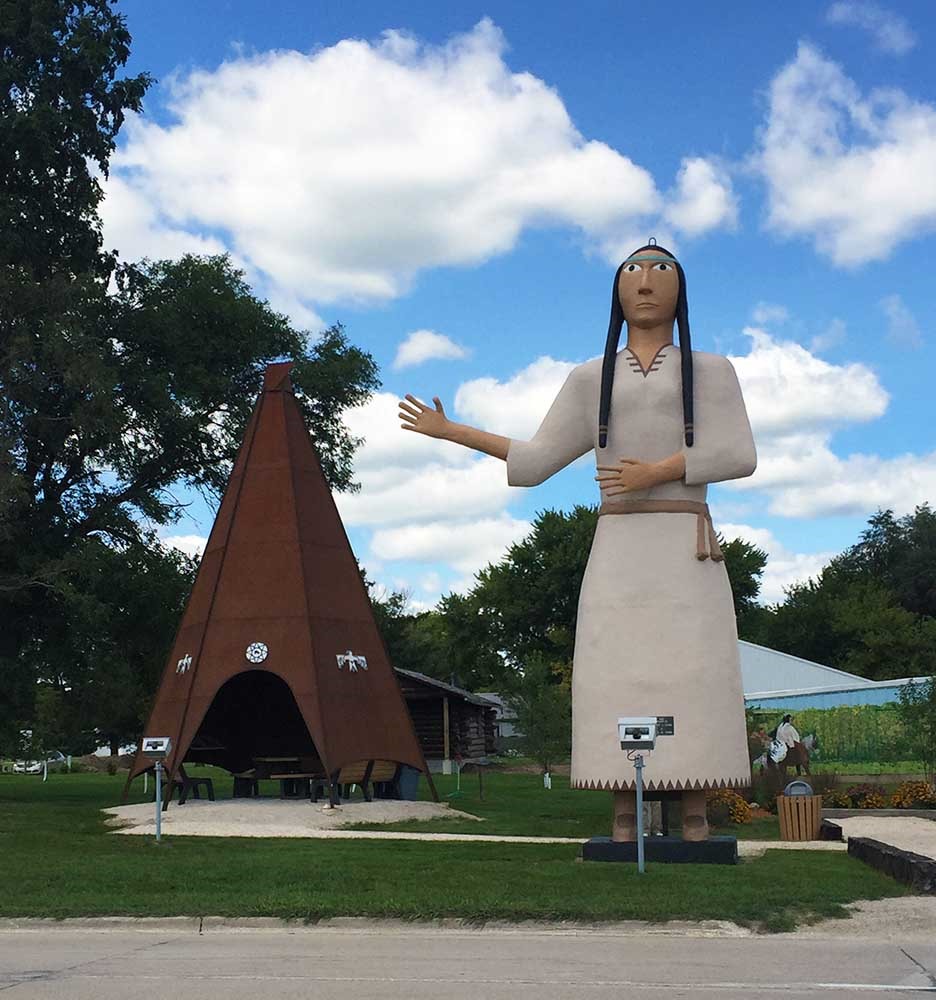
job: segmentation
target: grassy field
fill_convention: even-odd
[[[609,835],[611,825],[611,795],[607,792],[570,789],[567,777],[554,777],[552,790],[544,790],[541,775],[494,772],[482,774],[480,783],[476,772],[467,772],[461,777],[460,792],[456,792],[455,776],[435,775],[434,779],[441,801],[449,803],[452,808],[483,818],[483,826],[474,821],[455,818],[379,825],[358,824],[357,829],[385,829],[408,832],[479,833],[498,835],[586,838]],[[780,839],[776,816],[739,826],[733,825],[713,832],[736,836],[740,839]],[[679,809],[674,804],[671,808],[671,833],[679,830]],[[420,798],[429,799],[430,794],[425,781],[420,782]]]
[[[886,775],[890,774],[901,775],[916,775],[923,776],[924,770],[922,763],[915,761],[880,762],[876,761],[842,762],[814,760],[810,762],[813,773],[832,773],[843,776],[852,775]]]
[[[174,837],[157,846],[151,839],[107,834],[99,809],[118,802],[123,778],[104,775],[53,775],[45,785],[36,777],[4,775],[0,777],[0,916],[165,915],[272,916],[310,921],[338,915],[422,919],[456,917],[472,921],[507,920],[729,919],[775,931],[789,928],[799,921],[842,914],[845,902],[905,894],[902,886],[843,854],[771,851],[763,858],[732,867],[650,865],[642,878],[632,865],[582,864],[573,845],[448,844]],[[604,831],[608,809],[584,793],[574,793],[578,815],[564,828],[572,835]],[[541,794],[538,810],[523,806],[525,831],[555,825],[562,791]],[[499,786],[491,774],[484,806],[506,823],[509,782]],[[512,797],[514,810],[528,793],[522,791]]]

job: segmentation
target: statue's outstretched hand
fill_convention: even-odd
[[[433,397],[434,409],[423,403],[411,394],[407,394],[399,404],[399,413],[402,429],[421,433],[431,437],[444,439],[448,437],[447,431],[451,425],[445,414],[443,406],[438,397]]]
[[[599,484],[603,498],[649,489],[675,477],[662,467],[662,463],[648,463],[628,458],[622,457],[619,465],[597,465],[598,475],[595,477]]]

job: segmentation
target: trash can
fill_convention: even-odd
[[[818,840],[821,823],[822,796],[812,794],[812,788],[804,781],[794,781],[789,784],[777,798],[778,813],[780,828],[780,839],[786,841],[801,841]]]
[[[418,797],[418,789],[420,774],[421,772],[416,769],[402,764],[400,771],[398,782],[399,795],[401,800],[416,800]]]

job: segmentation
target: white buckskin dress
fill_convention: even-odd
[[[750,773],[736,627],[732,597],[724,562],[697,558],[699,521],[693,512],[635,512],[600,516],[579,597],[572,680],[573,729],[571,783],[575,788],[634,789],[634,767],[620,747],[616,732],[618,716],[674,716],[675,735],[659,737],[646,761],[644,779],[647,790],[681,790],[748,786]],[[658,352],[646,372],[628,348],[617,356],[607,448],[600,452],[598,464],[615,464],[620,456],[653,463],[682,450],[687,465],[684,479],[604,502],[602,510],[640,500],[705,502],[708,483],[751,476],[756,464],[755,448],[738,381],[730,361],[720,356],[693,351],[695,438],[693,448],[684,445],[679,348],[669,344]],[[597,358],[573,369],[531,442],[510,442],[507,464],[510,486],[535,486],[596,446],[602,359]]]

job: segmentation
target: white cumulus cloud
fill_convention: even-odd
[[[761,580],[760,603],[773,604],[782,602],[785,588],[814,579],[837,553],[833,552],[805,553],[793,553],[779,541],[770,530],[742,524],[723,523],[717,526],[727,542],[739,538],[767,552],[768,560]]]
[[[770,514],[801,518],[835,515],[866,516],[881,506],[904,513],[936,495],[936,453],[883,456],[860,452],[841,457],[832,447],[837,430],[882,418],[890,400],[873,371],[859,363],[831,364],[798,344],[776,340],[762,330],[747,329],[753,347],[746,356],[731,357],[741,383],[758,450],[758,466],[754,476],[727,484],[728,490],[766,494]]]
[[[496,517],[454,522],[448,521],[423,522],[392,528],[383,528],[374,532],[371,542],[371,550],[380,558],[388,561],[401,560],[428,563],[445,563],[463,574],[473,574],[488,564],[501,559],[509,546],[525,537],[533,527],[529,522],[502,514]],[[436,587],[440,585],[437,575],[433,575]]]
[[[458,360],[466,358],[469,352],[463,347],[444,335],[430,330],[418,330],[409,334],[399,346],[393,364],[395,371],[418,365],[430,360]]]
[[[751,339],[751,350],[747,355],[731,358],[741,383],[755,436],[761,441],[766,436],[780,436],[812,430],[829,430],[836,426],[876,419],[886,411],[889,398],[873,371],[862,363],[833,364],[817,356],[798,343],[776,339],[757,327],[747,327],[744,332]]]
[[[788,321],[790,317],[788,308],[779,304],[760,301],[752,310],[751,317],[754,323],[761,325],[782,324]]]
[[[896,55],[904,54],[914,47],[917,41],[916,36],[905,19],[896,13],[866,0],[839,0],[832,4],[827,12],[827,21],[832,24],[854,26],[864,30],[870,35],[874,44],[879,50]]]
[[[818,252],[828,256],[838,265],[851,266],[886,258],[899,243],[936,228],[936,106],[916,99],[897,88],[878,89],[864,95],[838,64],[823,56],[814,46],[802,43],[794,60],[779,72],[770,84],[768,115],[753,162],[767,184],[769,226],[780,234],[811,238]]]
[[[664,219],[687,236],[694,236],[718,228],[734,229],[737,219],[737,201],[732,189],[730,178],[713,160],[696,157],[683,159],[672,198],[664,211]]]
[[[172,535],[159,537],[161,544],[168,548],[174,548],[195,559],[200,559],[203,553],[208,540],[206,537],[194,534]]]
[[[504,382],[492,377],[479,378],[463,383],[458,389],[455,398],[455,408],[461,418],[488,431],[520,440],[529,440],[534,434],[571,370],[576,367],[576,363],[556,360],[544,355]]]
[[[412,522],[474,518],[497,515],[506,508],[510,495],[504,463],[497,459],[480,457],[473,451],[449,442],[402,430],[398,417],[397,396],[378,392],[363,406],[346,411],[344,419],[351,432],[366,441],[355,454],[355,475],[362,488],[358,494],[338,494],[335,498],[343,519],[351,526],[397,525]]]
[[[922,347],[923,341],[921,330],[915,318],[910,310],[898,294],[888,295],[879,303],[888,321],[887,333],[890,340],[899,347],[916,349]]]
[[[649,171],[607,144],[580,134],[555,88],[528,72],[514,72],[505,60],[506,38],[485,18],[474,29],[435,46],[394,30],[373,41],[350,39],[307,53],[283,50],[236,56],[212,71],[197,70],[178,75],[168,85],[168,124],[131,116],[124,130],[126,141],[113,159],[104,212],[106,239],[128,256],[160,255],[165,249],[225,245],[291,313],[338,300],[381,301],[403,294],[422,268],[475,264],[511,250],[525,227],[566,226],[578,231],[585,246],[615,253],[614,236],[648,229],[667,211],[667,201]],[[673,222],[692,236],[731,221],[733,200],[728,180],[704,157],[685,159],[674,192]]]

